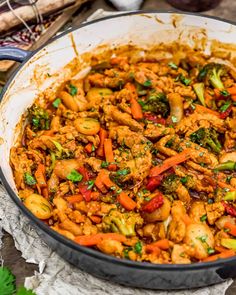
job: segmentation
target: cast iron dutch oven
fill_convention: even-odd
[[[179,289],[199,287],[219,283],[228,278],[236,276],[236,257],[205,263],[197,263],[189,265],[163,265],[135,262],[106,255],[98,251],[78,245],[52,230],[28,211],[18,197],[9,161],[9,153],[18,133],[16,127],[22,115],[31,104],[38,93],[48,87],[51,81],[51,75],[44,74],[57,72],[61,75],[66,74],[59,70],[75,57],[85,52],[93,51],[99,45],[110,45],[115,46],[125,44],[133,44],[147,48],[153,44],[170,42],[174,41],[183,42],[199,48],[204,45],[208,51],[214,39],[226,43],[236,43],[236,24],[214,18],[191,14],[180,13],[176,14],[165,12],[151,12],[134,12],[108,17],[90,22],[68,31],[53,39],[50,43],[34,52],[28,52],[17,49],[7,48],[0,48],[0,59],[16,60],[22,63],[13,76],[9,81],[2,92],[0,111],[0,135],[1,139],[0,150],[0,175],[3,183],[11,198],[22,211],[30,220],[45,241],[66,260],[81,269],[95,276],[129,286],[156,289]],[[43,85],[38,83],[40,79],[45,79]]]

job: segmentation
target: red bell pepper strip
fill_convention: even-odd
[[[219,113],[219,117],[222,119],[223,119],[227,118],[232,110],[232,106],[231,104],[225,112],[223,112]]]
[[[83,177],[83,181],[88,181],[89,179],[89,174],[86,168],[82,166],[82,167],[79,168],[78,171]]]
[[[163,175],[157,175],[159,176],[149,178],[147,183],[146,185],[146,189],[150,191],[151,192],[152,192],[161,184],[163,177]]]
[[[236,217],[236,208],[234,206],[227,203],[223,201],[222,202],[222,203],[225,209],[226,213],[234,217]]]
[[[155,210],[159,208],[163,205],[164,201],[163,195],[159,192],[151,199],[151,200],[142,207],[142,211],[149,213],[151,213],[155,211]]]
[[[164,125],[166,124],[166,120],[163,118],[159,118],[156,116],[148,113],[144,113],[144,118],[155,123]]]
[[[87,184],[84,183],[80,183],[79,186],[79,190],[83,197],[86,202],[92,201],[91,200],[91,195],[92,191],[90,190],[88,190],[88,188]]]

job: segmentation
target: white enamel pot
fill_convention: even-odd
[[[148,47],[161,42],[167,43],[174,41],[183,42],[201,49],[205,45],[205,51],[209,52],[213,40],[236,45],[236,24],[210,17],[204,17],[199,15],[180,13],[176,14],[165,12],[131,12],[90,22],[61,34],[46,45],[34,52],[27,52],[10,48],[0,48],[0,59],[10,59],[23,62],[5,86],[2,92],[0,110],[0,174],[2,182],[8,192],[9,196],[30,220],[44,240],[65,259],[80,268],[98,277],[130,286],[155,289],[179,289],[200,287],[221,282],[230,277],[236,276],[236,257],[230,258],[209,263],[199,263],[188,265],[159,265],[129,261],[125,259],[120,259],[109,256],[95,250],[78,245],[58,234],[32,215],[23,205],[18,197],[9,161],[10,148],[15,142],[18,132],[16,127],[20,120],[21,116],[33,102],[37,94],[47,88],[53,80],[54,73],[58,72],[61,79],[66,75],[61,69],[74,58],[82,53],[91,51],[100,45],[116,45],[133,44],[143,47]]]

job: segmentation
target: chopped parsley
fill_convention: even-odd
[[[177,70],[178,68],[178,66],[173,62],[169,62],[168,65],[171,69]]]
[[[52,104],[55,108],[58,108],[61,103],[61,99],[59,98],[58,98],[54,100]]]
[[[90,180],[88,181],[87,182],[88,186],[87,189],[90,190],[91,190],[94,185],[95,181],[94,180]]]
[[[177,123],[178,121],[177,117],[175,116],[171,116],[171,119],[173,123]]]
[[[179,81],[183,84],[187,86],[191,84],[192,80],[188,78],[186,78],[183,74],[179,74],[181,75],[178,75],[176,79],[175,80],[175,81]]]
[[[141,254],[142,252],[142,244],[139,240],[134,246],[134,252],[138,254]]]
[[[131,259],[129,257],[129,253],[132,249],[132,247],[128,247],[124,249],[123,252],[124,258],[129,259]]]
[[[205,243],[207,239],[207,235],[204,235],[196,238],[201,241],[203,243]]]
[[[226,97],[230,95],[228,91],[227,90],[223,90],[219,92],[221,93],[220,94]]]
[[[183,176],[180,180],[182,184],[183,184],[187,183],[188,179],[188,177],[186,175],[184,178]]]
[[[130,169],[128,168],[120,170],[119,169],[116,173],[116,175],[120,176],[124,176],[130,173]]]
[[[200,218],[201,223],[202,222],[206,221],[207,217],[207,214],[202,215]]]
[[[71,84],[69,86],[69,93],[73,96],[75,96],[78,92],[78,91],[77,87]]]
[[[210,255],[215,253],[215,250],[213,248],[209,247],[207,249],[207,253]]]
[[[25,174],[24,172],[24,180],[27,185],[32,186],[36,184],[37,183],[36,180],[30,173],[26,172]]]
[[[78,182],[82,180],[83,178],[83,176],[78,172],[74,169],[67,175],[67,179],[73,182]]]
[[[142,84],[146,87],[148,87],[152,86],[152,81],[148,79],[149,80],[147,80]]]
[[[224,112],[228,110],[228,109],[231,105],[231,102],[230,101],[226,101],[224,104],[224,105],[221,106],[219,110],[221,111],[219,112]]]
[[[107,168],[109,166],[109,162],[103,161],[102,160],[101,167],[102,168]]]

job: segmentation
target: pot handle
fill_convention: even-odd
[[[23,62],[26,58],[32,54],[32,51],[29,51],[13,47],[0,47],[0,60],[10,60],[19,62]]]

